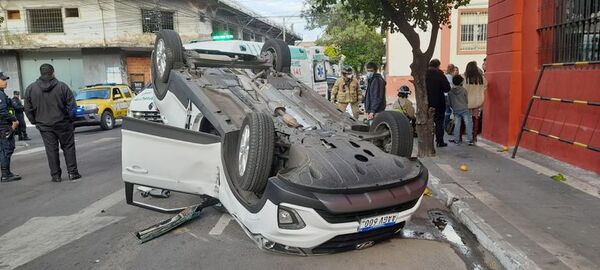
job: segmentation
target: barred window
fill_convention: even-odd
[[[62,8],[52,8],[50,9],[27,9],[27,13],[28,25],[30,33],[60,33],[64,32],[62,12]]]
[[[487,11],[459,10],[459,36],[460,38],[458,52],[485,52],[487,47],[487,29],[488,15]]]
[[[540,42],[540,64],[569,62],[584,61],[600,61],[600,0],[542,0],[540,3],[541,14],[540,19],[540,27],[538,30]]]
[[[142,17],[142,27],[144,33],[153,33],[157,32],[162,29],[167,29],[174,30],[174,12],[167,11],[151,10],[141,9]]]

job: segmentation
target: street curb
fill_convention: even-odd
[[[472,210],[469,204],[461,200],[468,192],[461,188],[463,190],[453,190],[445,186],[440,179],[430,173],[428,187],[438,199],[442,201],[468,230],[475,235],[480,244],[496,257],[503,266],[507,269],[542,270],[532,260],[528,258],[524,252],[516,248],[508,242],[481,217]]]

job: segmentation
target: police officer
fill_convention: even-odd
[[[14,111],[11,101],[4,91],[7,86],[7,82],[10,78],[0,71],[0,164],[2,175],[0,179],[1,182],[8,182],[21,180],[21,176],[14,174],[10,171],[10,167],[11,157],[14,151],[15,147],[14,133],[18,126],[18,122],[14,115]]]
[[[25,140],[26,141],[31,140],[28,136],[26,130],[26,124],[24,116],[24,107],[21,101],[20,96],[20,92],[18,91],[13,91],[12,105],[15,111],[15,115],[18,121],[19,125],[19,127],[17,131],[18,136],[18,140],[21,141]]]
[[[353,75],[353,71],[352,67],[348,66],[344,66],[342,70],[342,77],[338,78],[332,88],[331,100],[335,105],[336,101],[338,109],[345,112],[347,107],[350,103],[352,110],[353,118],[358,119],[359,113],[359,105],[362,98],[362,93],[359,89],[359,84],[357,79]]]

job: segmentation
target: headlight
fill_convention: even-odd
[[[80,107],[82,107],[86,110],[93,110],[98,109],[98,105],[94,104],[85,104]]]
[[[299,215],[295,210],[283,206],[279,206],[278,209],[278,224],[279,228],[286,229],[291,229],[295,230],[304,228],[305,224]]]

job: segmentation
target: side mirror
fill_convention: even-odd
[[[122,95],[120,94],[114,94],[113,97],[113,99],[121,99],[122,97]]]

